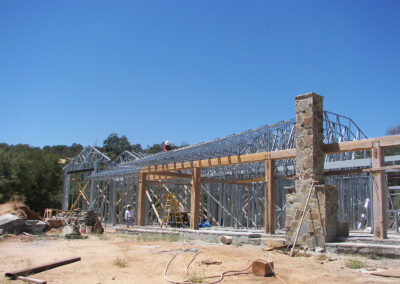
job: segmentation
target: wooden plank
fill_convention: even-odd
[[[150,195],[146,189],[146,194],[149,201],[155,214],[160,225],[160,226],[162,225],[162,221],[156,208],[154,204]]]
[[[88,180],[82,189],[80,188],[81,186],[79,182],[72,176],[71,175],[71,179],[73,179],[77,186],[80,193],[72,205],[70,209],[71,212],[74,209],[78,202],[81,196],[84,198],[88,205],[90,204],[90,203],[86,197],[84,193],[84,191],[89,183],[89,181]]]
[[[244,155],[238,155],[216,158],[209,159],[205,160],[199,160],[188,162],[183,162],[160,165],[150,166],[142,168],[141,171],[145,173],[155,173],[169,171],[188,169],[199,168],[204,168],[221,166],[250,163],[262,162],[268,159],[274,159],[276,160],[281,159],[296,158],[296,149],[288,149],[277,151],[256,153]]]
[[[265,181],[266,179],[265,188],[265,202],[264,206],[265,212],[264,216],[265,216],[264,220],[265,232],[269,234],[275,234],[275,181],[274,177],[275,169],[275,160],[265,160]]]
[[[386,177],[384,171],[376,171],[372,173],[373,177],[373,203],[374,225],[374,237],[378,239],[386,239],[387,237],[386,204],[387,206],[386,185]],[[384,151],[379,142],[374,142],[372,150],[372,168],[378,168],[383,167],[384,161]]]
[[[199,168],[194,168],[193,170],[192,183],[191,191],[190,196],[191,194],[190,223],[190,228],[196,230],[200,229],[199,228],[200,216],[200,211],[199,213],[200,207],[200,202],[201,180],[201,169]]]
[[[68,264],[82,260],[81,259],[81,257],[73,257],[75,258],[70,258],[59,261],[49,263],[32,267],[28,268],[25,268],[17,270],[10,272],[6,272],[5,275],[7,277],[11,277],[9,278],[15,279],[19,276],[23,276],[22,275],[26,276],[34,273],[38,273],[44,271],[60,266]]]
[[[157,175],[149,175],[147,176],[147,180],[151,180],[153,179],[157,180],[158,179],[177,178],[184,178],[191,179],[192,175],[191,174],[175,172],[173,171],[164,171],[162,172],[157,172]]]
[[[373,167],[369,169],[364,169],[363,172],[375,172],[389,170],[396,169],[400,169],[400,165],[392,165],[390,166],[379,166]]]
[[[236,184],[250,184],[254,182],[263,182],[265,181],[265,177],[257,177],[250,179],[246,179],[240,180],[236,179],[226,180],[222,179],[206,178],[201,178],[201,182],[204,183],[217,183]]]
[[[145,224],[145,210],[146,202],[145,198],[146,184],[146,176],[144,173],[140,173],[139,176],[138,198],[138,210],[137,217],[138,215],[137,221],[137,225],[140,226],[144,226]]]
[[[329,144],[324,144],[324,150],[325,154],[329,154],[347,152],[357,151],[364,150],[368,150],[373,147],[373,143],[378,142],[380,143],[380,147],[389,147],[400,146],[400,135],[393,135],[391,136],[387,136],[375,138],[365,139],[354,141],[345,142]]]
[[[43,280],[42,280],[31,278],[26,277],[22,276],[18,276],[17,279],[18,280],[19,280],[30,283],[43,284],[47,284],[47,281]]]
[[[178,181],[170,180],[155,180],[151,181],[147,181],[145,182],[149,185],[158,185],[162,186],[164,184],[181,185],[186,185],[190,186],[191,184],[191,182]]]

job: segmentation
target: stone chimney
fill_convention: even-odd
[[[314,188],[310,197],[304,220],[300,228],[297,244],[312,247],[323,247],[326,242],[335,240],[338,228],[337,219],[337,204],[338,200],[337,189],[324,184],[324,153],[323,142],[324,138],[323,129],[323,97],[313,93],[307,93],[296,97],[296,173],[295,190],[287,195],[286,208],[286,239],[290,244],[297,231],[310,189],[314,183]]]

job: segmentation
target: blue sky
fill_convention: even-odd
[[[1,0],[0,5],[0,141],[11,144],[24,143],[37,146],[79,143],[85,145],[92,144],[99,138],[99,145],[111,133],[125,134],[131,143],[154,144],[167,139],[178,145],[185,141],[190,144],[205,141],[295,117],[295,96],[310,91],[323,95],[325,109],[351,117],[364,131],[368,137],[384,136],[387,127],[399,124],[400,88],[400,1],[231,1],[35,1]]]

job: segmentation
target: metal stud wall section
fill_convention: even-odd
[[[106,165],[106,170],[99,172],[93,172],[90,177],[91,185],[85,190],[90,192],[90,207],[98,211],[104,222],[115,224],[123,222],[123,212],[128,204],[132,205],[135,212],[137,203],[138,174],[141,167],[145,166],[235,155],[295,148],[295,120],[291,119],[233,135],[163,153],[146,156],[142,154],[125,151],[112,162],[103,154],[94,148],[85,149],[68,165],[68,169],[93,169],[96,161]],[[264,223],[264,182],[254,182],[244,185],[221,183],[203,183],[201,187],[201,221],[207,220],[213,225],[241,228],[262,228]],[[148,184],[146,194],[146,224],[159,224],[164,211],[167,192],[173,192],[184,210],[188,210],[190,206],[190,185],[188,180],[175,180],[170,182],[176,184]],[[349,118],[329,112],[324,112],[325,132],[325,143],[348,141],[366,138],[364,134],[353,121]],[[235,179],[248,179],[265,175],[264,163],[253,163],[203,169],[201,173],[202,178]],[[285,187],[293,185],[293,180],[276,180],[276,225],[278,229],[283,228],[285,223]],[[294,174],[294,159],[277,161],[277,171],[282,175]],[[355,156],[338,155],[327,158],[327,162],[357,158]],[[348,207],[343,206],[342,216],[355,216]],[[360,200],[353,200],[354,206],[359,207]],[[87,157],[88,152],[99,156]],[[356,224],[360,216],[356,214]]]

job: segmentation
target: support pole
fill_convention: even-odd
[[[265,232],[269,234],[275,234],[275,182],[274,178],[275,168],[275,160],[269,159],[265,161],[265,217],[264,215]]]
[[[191,189],[191,202],[190,207],[191,205],[190,213],[191,211],[190,218],[190,228],[196,230],[200,229],[199,228],[199,224],[200,216],[199,217],[200,202],[201,180],[200,181],[201,175],[201,169],[199,168],[194,168],[193,171],[192,179],[191,184],[192,184]]]
[[[386,209],[387,205],[386,186],[386,180],[385,173],[382,169],[381,171],[373,171],[373,203],[374,225],[374,237],[378,239],[387,239],[387,232]],[[379,142],[374,142],[372,150],[372,168],[378,168],[384,166],[384,151]]]
[[[144,173],[140,173],[139,176],[139,180],[138,199],[138,210],[137,217],[138,215],[137,222],[138,226],[144,226],[145,224],[145,209],[146,203],[145,205],[146,199],[145,201],[146,191],[146,176]]]
[[[65,169],[64,174],[64,181],[63,192],[62,209],[63,211],[67,211],[69,207],[69,193],[70,181],[71,177],[67,170],[68,169]]]

